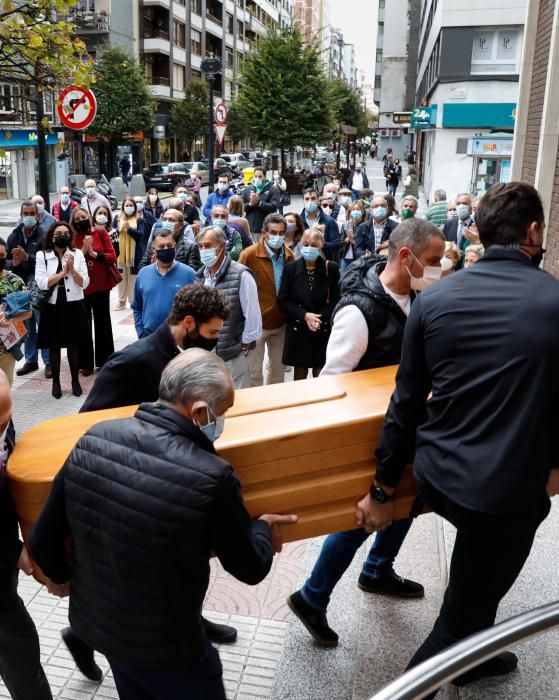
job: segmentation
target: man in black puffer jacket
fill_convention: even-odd
[[[231,466],[217,455],[212,444],[222,431],[224,413],[234,402],[234,388],[229,370],[217,355],[198,348],[185,351],[171,361],[162,375],[159,403],[141,405],[133,418],[98,423],[80,439],[53,483],[49,498],[33,530],[30,541],[32,555],[48,577],[58,584],[71,583],[69,621],[81,639],[108,657],[120,697],[149,697],[158,700],[183,697],[225,699],[219,657],[205,636],[200,611],[209,582],[209,558],[214,552],[228,572],[245,583],[258,584],[270,570],[274,551],[278,550],[277,524],[295,521],[295,516],[264,515],[253,521],[244,506],[240,486]],[[68,560],[64,542],[70,534],[74,543]]]

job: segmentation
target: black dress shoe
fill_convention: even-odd
[[[518,658],[514,653],[505,651],[461,675],[451,681],[453,685],[461,687],[476,681],[489,677],[505,675],[515,670],[518,665]]]
[[[204,626],[206,636],[209,641],[218,644],[230,644],[236,641],[237,637],[237,630],[233,627],[226,625],[218,624],[202,617],[202,621]]]
[[[51,365],[50,363],[45,363],[44,375],[46,379],[52,379],[53,375]]]
[[[424,596],[424,587],[420,584],[411,580],[400,577],[393,570],[388,573],[377,576],[371,576],[363,572],[360,575],[358,581],[358,587],[362,590],[366,592],[405,598],[418,598]]]
[[[82,388],[79,382],[79,380],[75,379],[77,380],[72,380],[71,384],[72,386],[72,392],[74,396],[78,397],[82,395]]]
[[[70,626],[61,631],[61,635],[63,640],[71,654],[78,668],[83,675],[90,680],[97,682],[101,682],[103,675],[101,668],[95,663],[94,656],[94,650],[76,636]]]
[[[25,362],[21,368],[16,371],[16,376],[23,376],[30,373],[38,370],[39,368],[38,362]]]
[[[59,381],[53,380],[52,387],[52,392],[51,390],[52,396],[56,399],[60,399],[62,395],[62,393],[61,386]]]
[[[321,646],[330,647],[338,646],[338,634],[328,626],[326,613],[309,605],[303,598],[298,590],[287,598],[288,605],[292,611],[300,620],[312,636]]]

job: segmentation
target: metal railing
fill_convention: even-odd
[[[457,643],[408,671],[375,694],[370,700],[419,700],[451,680],[520,642],[539,635],[559,625],[559,602],[554,602],[518,615]]]

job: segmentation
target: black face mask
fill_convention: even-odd
[[[66,249],[68,246],[70,242],[71,238],[70,236],[60,236],[54,239],[54,245],[58,248],[62,249]]]
[[[79,232],[82,233],[86,233],[91,229],[91,225],[88,219],[84,220],[74,222],[74,229]]]
[[[210,352],[214,350],[218,342],[217,338],[213,339],[207,338],[201,335],[197,329],[197,335],[190,334],[187,330],[187,335],[186,337],[188,341],[189,347],[196,347],[210,351]]]

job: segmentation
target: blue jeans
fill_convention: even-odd
[[[222,678],[222,667],[218,652],[207,640],[202,656],[191,662],[179,667],[157,669],[121,663],[109,658],[111,668],[120,700],[182,700],[186,698],[190,700],[226,700]]]
[[[25,362],[30,363],[35,363],[38,361],[37,340],[37,330],[40,316],[39,312],[33,310],[30,318],[25,321],[25,324],[27,328],[27,334],[24,341],[24,348]],[[40,351],[44,364],[49,363],[49,352],[46,348]]]
[[[340,273],[342,276],[345,272],[357,258],[356,256],[354,259],[348,259],[342,258],[340,261]]]
[[[355,190],[351,190],[352,194],[352,200],[355,201],[359,199],[359,191]]]
[[[326,611],[332,591],[351,563],[357,551],[369,536],[365,529],[360,528],[330,535],[326,538],[318,559],[314,566],[310,576],[301,590],[302,597],[310,606]],[[363,566],[362,572],[372,577],[381,575],[392,571],[393,563],[410,528],[413,520],[410,518],[394,522],[390,527],[377,533],[373,545]]]

